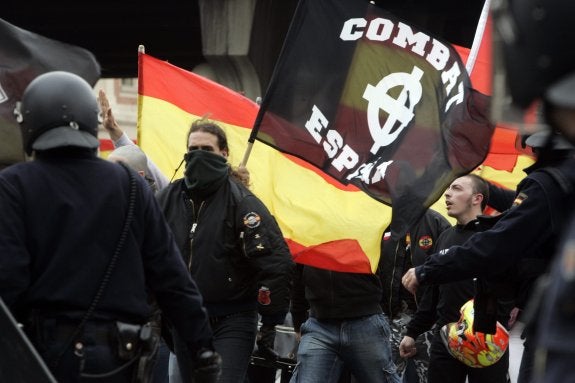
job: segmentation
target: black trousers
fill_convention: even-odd
[[[428,383],[465,383],[467,377],[470,383],[508,383],[507,379],[509,363],[509,351],[508,349],[499,361],[491,366],[483,368],[473,368],[466,365],[453,357],[449,352],[443,343],[439,334],[433,337],[430,349],[430,360],[428,372]]]

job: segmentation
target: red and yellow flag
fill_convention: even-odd
[[[381,238],[391,219],[391,208],[378,202],[352,185],[343,186],[303,161],[282,153],[266,145],[256,143],[253,147],[247,164],[251,177],[251,189],[266,205],[276,218],[285,237],[296,262],[338,271],[370,273],[375,271],[379,259]],[[232,165],[239,165],[248,145],[248,139],[258,111],[257,104],[238,93],[205,78],[145,54],[140,53],[139,61],[138,142],[145,152],[166,175],[171,176],[180,163],[186,150],[186,134],[192,120],[206,116],[220,123],[225,130],[229,140],[230,154],[229,160]],[[183,176],[181,169],[176,177]]]

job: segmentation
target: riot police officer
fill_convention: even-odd
[[[191,351],[191,360],[200,381],[212,381],[219,373],[220,357],[213,350],[211,330],[201,297],[182,260],[175,242],[150,189],[142,177],[127,167],[97,158],[98,104],[90,86],[79,75],[58,71],[40,75],[29,84],[16,111],[21,126],[24,150],[35,159],[13,165],[0,172],[0,296],[25,326],[25,330],[56,378],[63,382],[89,381],[114,382],[144,381],[150,369],[157,340],[146,324],[151,314],[148,292],[152,293],[166,318],[172,323]]]

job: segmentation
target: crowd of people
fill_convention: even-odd
[[[32,160],[12,165],[0,172],[0,298],[13,313],[53,375],[59,382],[206,382],[249,383],[250,361],[254,352],[273,363],[280,360],[275,348],[276,326],[284,323],[289,312],[299,344],[290,382],[354,382],[455,383],[509,382],[509,331],[519,315],[526,324],[518,383],[575,382],[575,372],[570,365],[575,355],[575,197],[575,79],[574,50],[557,48],[566,33],[575,38],[567,22],[575,9],[569,0],[510,0],[494,6],[493,18],[502,64],[494,69],[509,93],[513,108],[523,110],[540,101],[544,131],[524,131],[525,145],[532,149],[536,159],[515,191],[503,190],[472,173],[455,178],[444,193],[447,214],[456,224],[430,209],[405,235],[393,240],[388,230],[383,235],[380,262],[375,273],[365,274],[326,270],[294,262],[276,219],[249,187],[249,170],[231,166],[226,133],[216,122],[203,117],[190,123],[183,149],[184,176],[171,182],[117,124],[104,91],[96,97],[87,82],[75,74],[58,71],[41,74],[28,85],[15,112],[23,136],[23,148]],[[101,122],[116,146],[107,159],[99,158],[97,132]],[[483,215],[488,204],[501,213],[493,216]]]

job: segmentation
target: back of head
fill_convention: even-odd
[[[18,104],[15,111],[18,122],[20,123],[24,150],[30,156],[33,150],[41,151],[65,147],[72,147],[94,149],[98,148],[99,142],[97,138],[99,107],[95,94],[89,84],[79,76],[68,72],[56,71],[43,74],[35,78],[25,89],[22,99]]]
[[[135,171],[147,176],[151,175],[147,163],[147,157],[143,151],[139,147],[135,145],[126,145],[117,148],[108,155],[108,160],[116,162],[121,162],[127,165]]]

